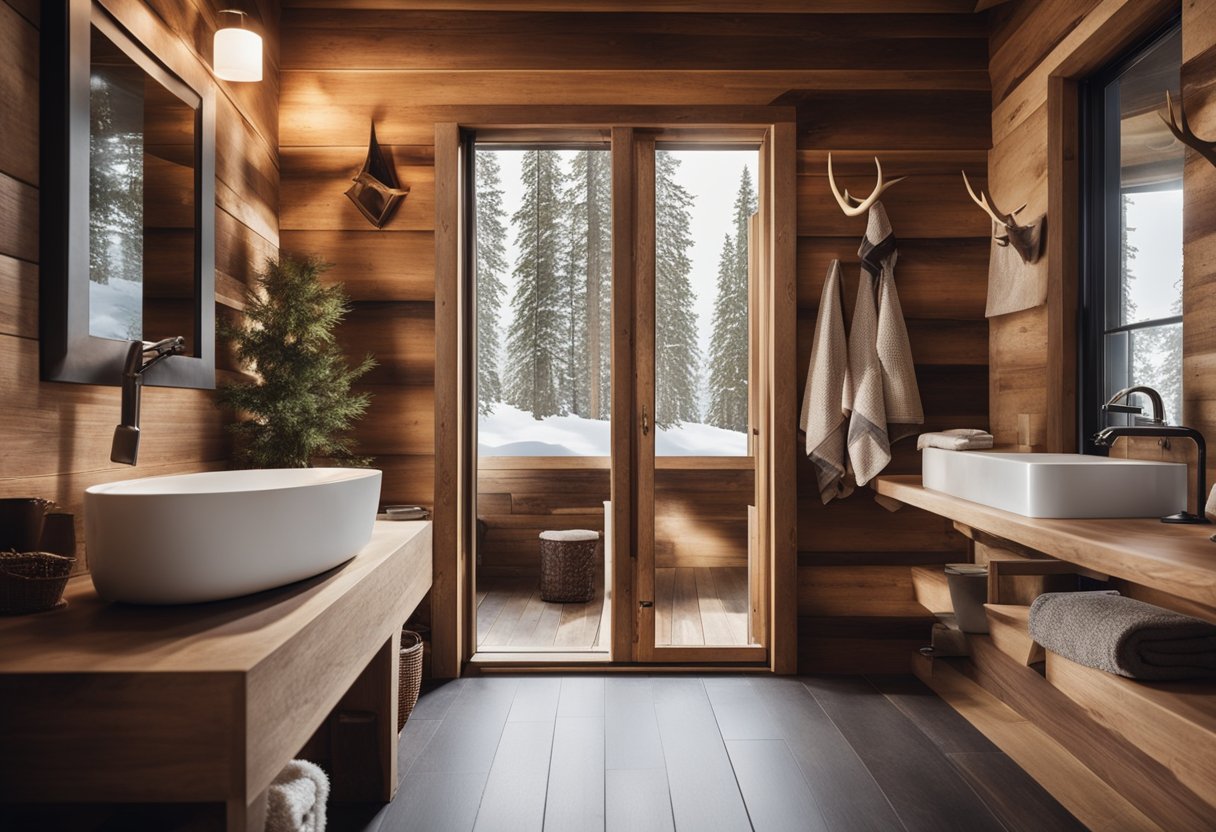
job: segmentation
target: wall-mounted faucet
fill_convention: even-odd
[[[1201,433],[1193,428],[1166,425],[1163,418],[1164,410],[1162,398],[1158,392],[1146,386],[1135,386],[1119,391],[1102,407],[1105,412],[1138,414],[1142,412],[1142,408],[1117,403],[1136,392],[1146,395],[1151,400],[1153,416],[1150,424],[1108,427],[1098,432],[1093,439],[1096,446],[1109,449],[1120,436],[1156,437],[1160,442],[1172,437],[1189,438],[1195,443],[1197,450],[1197,476],[1196,509],[1194,513],[1183,510],[1175,514],[1160,518],[1162,523],[1191,524],[1204,524],[1209,522],[1204,515],[1204,505],[1206,494],[1206,443]]]
[[[121,422],[115,429],[112,445],[111,461],[134,466],[137,460],[140,437],[139,423],[142,380],[143,374],[151,367],[172,355],[184,353],[185,349],[184,337],[176,336],[153,343],[134,341],[130,343],[123,369],[122,388]]]

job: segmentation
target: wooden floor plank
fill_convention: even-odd
[[[945,753],[968,752],[987,752],[998,751],[997,747],[961,715],[922,682],[911,676],[880,676],[868,678],[872,684]]]
[[[562,679],[552,676],[520,677],[511,709],[508,715],[508,722],[533,721],[553,722],[556,717]]]
[[[410,720],[442,720],[451,706],[455,702],[468,679],[454,679],[426,685],[419,698],[410,716]]]
[[[677,828],[710,832],[736,832],[750,828],[745,807],[711,705],[700,680],[691,678],[669,678],[654,687],[655,705],[667,770],[673,814]]]
[[[948,755],[969,783],[1011,832],[1080,832],[1087,828],[1005,754],[999,751],[984,752],[959,752]]]
[[[600,676],[576,675],[563,677],[561,681],[561,688],[557,713],[557,717],[604,717],[605,709],[605,678]]]
[[[611,769],[606,771],[606,787],[605,802],[607,829],[613,832],[675,832],[666,774],[652,770]]]
[[[695,580],[700,618],[702,623],[704,644],[717,646],[742,644],[742,633],[733,633],[715,582],[713,570],[707,567],[695,568]]]
[[[717,720],[719,730],[725,740],[749,740],[784,739],[781,727],[772,713],[766,707],[757,704],[753,687],[746,677],[706,677],[703,681]]]
[[[555,646],[577,649],[589,649],[595,645],[603,602],[602,594],[595,601],[584,604],[563,604],[558,629],[553,642]]]
[[[755,832],[830,832],[816,804],[812,794],[785,742],[779,739],[762,740],[728,740],[726,745]]]
[[[513,703],[519,680],[509,677],[476,677],[463,680],[460,696],[452,704],[435,734],[411,767],[411,776],[424,772],[456,773],[461,772],[473,772],[488,773],[494,758],[500,736]]]
[[[551,647],[555,644],[564,605],[552,603],[545,603],[542,609],[541,614],[526,644],[541,647]]]
[[[546,605],[541,599],[539,591],[533,591],[520,615],[516,620],[509,636],[508,643],[514,646],[544,646],[534,641],[536,630]]]
[[[655,573],[655,640],[657,646],[671,645],[672,635],[674,577],[675,571],[671,568],[656,568]]]
[[[378,832],[466,832],[473,828],[488,772],[431,772],[415,772],[404,781],[396,798],[379,817]]]
[[[558,716],[555,727],[544,818],[544,832],[595,832],[605,827],[604,718],[591,716]]]
[[[541,829],[544,823],[547,787],[554,734],[554,721],[509,721],[503,731],[476,818],[475,831],[480,832],[510,832]]]
[[[606,736],[605,765],[608,770],[629,769],[657,771],[666,791],[662,745],[654,704],[651,679],[616,676],[605,679],[605,732]]]
[[[747,567],[723,567],[715,569],[715,582],[732,631],[737,639],[734,643],[747,644],[749,640],[748,628],[749,604],[748,572]]]
[[[411,715],[400,736],[398,744],[398,777],[400,781],[407,775],[415,760],[419,757],[434,735],[441,724],[441,720],[418,720]]]
[[[870,832],[904,832],[904,828],[874,778],[807,689],[797,680],[784,676],[749,679],[756,694],[756,706],[767,707],[777,721],[789,749],[804,775],[816,803],[832,830],[866,830]]]
[[[858,677],[809,677],[802,680],[872,774],[909,832],[942,832],[949,829],[964,832],[1001,832],[1003,826],[929,738],[868,682]]]
[[[497,615],[491,625],[482,633],[480,621],[478,626],[479,638],[479,649],[489,649],[494,647],[509,646],[518,620],[526,609],[532,594],[532,590],[523,591],[521,583],[509,586],[503,594],[503,599]],[[488,597],[483,606],[491,602]]]
[[[672,644],[680,646],[699,646],[705,644],[696,585],[695,569],[678,566],[675,570],[673,589]]]

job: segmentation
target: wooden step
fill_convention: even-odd
[[[991,639],[995,646],[1020,664],[1028,666],[1045,661],[1045,652],[1042,647],[1033,641],[1028,631],[1029,606],[994,604],[985,604]]]
[[[1158,683],[1141,682],[1080,665],[1057,654],[1046,652],[1046,680],[1081,706],[1100,723],[1115,731],[1166,767],[1201,799],[1216,807],[1216,683],[1205,681]]]
[[[943,567],[937,566],[917,566],[912,568],[912,581],[915,597],[918,603],[927,610],[935,614],[950,613],[954,612],[946,575]]]

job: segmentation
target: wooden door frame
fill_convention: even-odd
[[[770,580],[766,592],[769,608],[768,668],[777,673],[795,673],[797,652],[796,445],[797,413],[795,367],[796,317],[796,113],[793,107],[537,106],[474,106],[435,126],[435,315],[436,339],[434,546],[431,602],[432,674],[439,679],[459,676],[476,649],[468,553],[474,519],[471,489],[466,488],[472,462],[468,451],[473,404],[466,358],[469,329],[464,248],[468,245],[464,137],[469,130],[484,138],[500,133],[517,137],[532,127],[540,138],[613,140],[614,234],[634,235],[635,132],[663,128],[667,137],[677,139],[683,129],[702,138],[715,135],[728,142],[759,131],[770,139],[770,151],[762,157],[772,192],[772,225],[764,230],[763,252],[772,286],[766,303],[767,331],[761,341],[771,364],[760,429],[767,433],[768,465],[761,471],[770,499],[764,523],[769,535]],[[613,477],[614,571],[612,662],[634,661],[637,630],[633,547],[639,530],[632,524],[637,488],[617,486],[631,481],[638,448],[632,442],[636,402],[633,316],[614,316],[613,441],[617,477]],[[636,256],[633,246],[613,246],[614,293],[633,286]],[[696,651],[687,657],[670,653],[662,657],[669,662],[710,663],[716,661],[706,648],[668,648]]]

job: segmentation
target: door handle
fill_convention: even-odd
[[[650,430],[650,422],[647,408],[643,405],[641,423],[643,435],[648,435]]]

